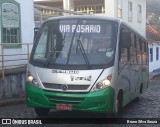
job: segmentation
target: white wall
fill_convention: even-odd
[[[63,9],[68,10],[74,10],[74,0],[63,0]]]
[[[130,25],[137,31],[145,37],[146,37],[146,0],[121,0],[122,2],[122,20],[126,22],[126,23]],[[112,17],[118,17],[118,12],[117,14],[118,6],[118,0],[104,0],[105,8],[105,15]],[[71,8],[74,8],[74,1],[76,0],[63,0],[63,5],[64,9],[69,10],[71,10]],[[128,5],[129,1],[132,2],[133,9],[131,10],[133,10],[132,17],[132,21],[129,21],[128,18]],[[137,18],[138,16],[138,5],[141,5],[142,13],[142,22],[138,22]]]
[[[34,20],[34,5],[33,0],[14,0],[16,1],[20,4],[21,18],[21,42],[24,43],[33,43],[34,33],[34,25],[35,27]],[[27,46],[22,46],[22,48],[16,48],[4,49],[4,53],[5,55],[8,54],[6,55],[15,54],[26,54],[27,52]],[[25,60],[20,60],[22,61],[17,61],[5,62],[5,66],[12,65],[16,65],[25,64],[29,61]],[[11,60],[22,59],[26,59],[27,57],[28,56],[23,56],[17,55],[19,56],[5,56],[5,60]],[[32,47],[31,45],[29,49],[31,52]],[[0,68],[1,70],[2,63],[0,62]],[[0,55],[3,54],[1,52],[1,48],[0,50]],[[0,60],[3,58],[0,56]],[[8,68],[10,67],[5,67]]]
[[[136,30],[141,34],[146,37],[146,0],[121,0],[123,1],[122,6],[122,18],[125,22],[129,24]],[[133,16],[132,21],[128,21],[128,1],[131,1],[133,4]],[[139,3],[142,7],[142,22],[140,23],[138,23],[137,18],[138,5]]]
[[[19,4],[20,2],[21,14],[21,24],[22,42],[25,43],[31,43],[33,42],[34,32],[34,5],[33,0],[16,0]]]
[[[116,4],[116,0],[105,0],[105,15],[113,17],[117,17],[116,14],[116,9],[117,5]]]
[[[34,20],[34,4],[33,0],[16,0],[19,4],[20,2],[21,14],[21,31],[22,43],[33,43],[34,35],[34,29],[35,25]],[[25,44],[21,50],[21,53],[26,53],[27,51],[27,47]],[[32,45],[30,45],[30,49],[29,49],[31,53]],[[27,63],[27,61],[23,62],[26,63]]]
[[[149,53],[148,51],[149,59],[149,72],[151,72],[155,70],[160,68],[160,45],[156,43],[151,43],[153,44],[149,44],[148,49],[149,47]],[[150,48],[153,48],[153,62],[150,62]],[[159,47],[159,60],[156,60],[156,47]]]

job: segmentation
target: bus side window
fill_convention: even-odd
[[[128,62],[129,60],[128,56],[129,58],[129,53],[128,48],[121,48],[120,51],[120,63],[123,63],[121,64]]]
[[[137,48],[136,47],[136,39],[134,33],[131,33],[131,47]]]
[[[143,42],[142,45],[143,49],[142,47],[143,50],[142,51],[142,58],[143,64],[147,64],[147,49],[146,42]]]
[[[130,54],[130,58],[131,64],[136,64],[137,62],[137,58],[136,55],[137,57],[136,50],[136,44],[135,37],[134,33],[131,33],[131,41]]]
[[[136,46],[137,50],[140,50],[140,39],[137,35],[136,37]]]
[[[141,50],[141,40],[137,35],[136,38],[136,44],[137,48],[136,46],[137,50],[137,62],[138,64],[142,64]]]
[[[149,51],[148,46],[148,42],[145,42],[146,46],[145,44],[146,50],[146,64],[150,63],[149,62]]]

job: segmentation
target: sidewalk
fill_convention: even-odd
[[[0,107],[12,105],[20,104],[24,104],[25,102],[25,97],[22,97],[18,98],[10,98],[4,99],[0,99]]]
[[[155,79],[160,79],[160,71],[158,70],[156,71],[150,72],[149,75],[149,79],[151,80],[155,80],[153,79],[157,80]]]

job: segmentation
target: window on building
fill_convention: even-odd
[[[21,39],[20,34],[21,36],[20,29],[20,17],[19,6],[17,4],[11,3],[2,3],[2,43],[18,43],[22,42],[19,40]]]
[[[142,21],[142,9],[141,5],[138,5],[137,17],[137,21],[141,23]]]
[[[122,0],[117,0],[118,5],[117,12],[117,17],[122,19]]]
[[[153,62],[153,48],[150,48],[150,62]]]
[[[160,48],[156,47],[156,60],[159,60],[159,49]]]
[[[96,14],[101,13],[105,13],[105,9],[103,4],[99,4],[95,5],[77,5],[74,9],[75,11],[84,13],[93,14],[91,13]]]
[[[128,5],[128,20],[131,21],[132,21],[133,11],[133,6],[132,2],[129,2]]]

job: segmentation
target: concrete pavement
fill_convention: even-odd
[[[0,99],[0,107],[11,105],[14,105],[21,104],[25,103],[25,97],[21,97],[23,98],[10,98],[4,99]]]

